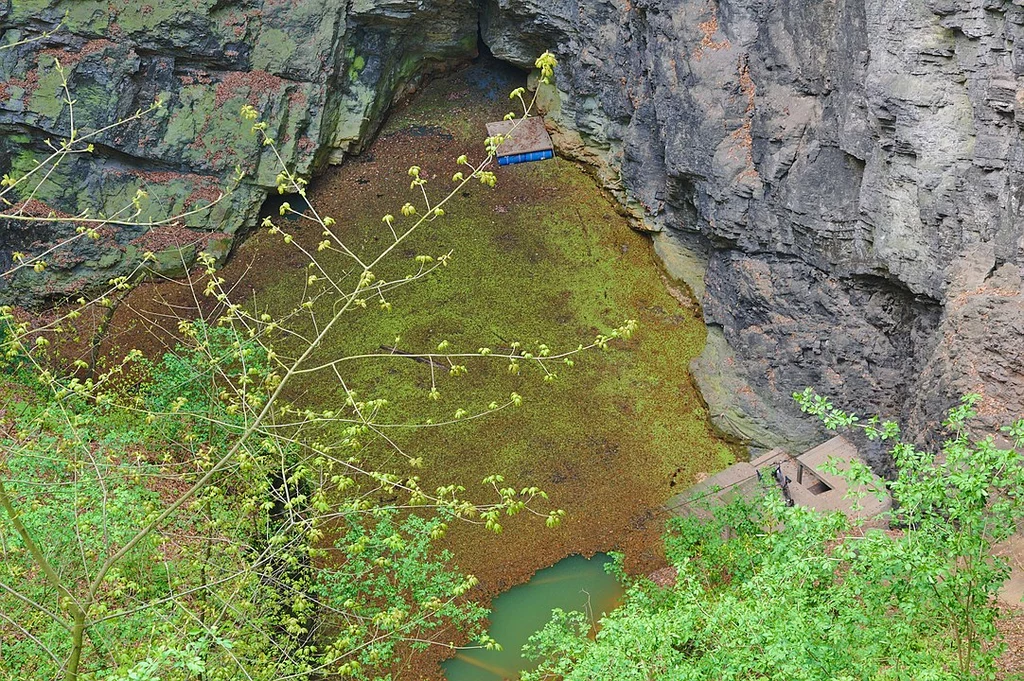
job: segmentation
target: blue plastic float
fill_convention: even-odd
[[[499,166],[505,166],[550,159],[554,158],[553,143],[547,131],[542,118],[537,115],[517,121],[512,120],[490,123],[486,125],[489,137],[502,136],[506,139],[498,146],[497,155]]]

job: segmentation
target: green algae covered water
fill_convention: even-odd
[[[547,623],[554,608],[587,612],[594,622],[617,605],[623,593],[621,584],[603,568],[612,560],[605,554],[597,554],[591,560],[578,555],[566,558],[551,567],[539,571],[527,583],[517,586],[502,594],[493,601],[489,634],[503,646],[503,651],[483,650],[472,650],[461,652],[453,659],[442,663],[447,681],[500,681],[519,678],[519,672],[530,669],[534,666],[521,656],[521,649],[529,637]]]
[[[640,321],[637,335],[602,352],[583,353],[548,382],[534,366],[512,375],[492,357],[472,363],[464,376],[438,372],[439,401],[429,397],[433,367],[393,356],[344,363],[344,383],[367,399],[387,399],[386,424],[448,423],[458,408],[482,414],[514,392],[523,398],[524,407],[439,428],[392,428],[386,441],[366,442],[361,464],[401,475],[409,474],[400,452],[424,453],[424,467],[415,469],[423,489],[462,484],[469,499],[481,499],[480,480],[499,472],[511,488],[541,487],[550,499],[535,510],[565,509],[567,516],[556,532],[527,512],[504,520],[501,536],[455,522],[442,542],[462,571],[479,577],[481,591],[490,595],[567,556],[618,546],[633,574],[650,572],[662,526],[661,507],[676,480],[685,485],[699,473],[719,470],[736,461],[731,447],[717,438],[688,371],[688,363],[703,349],[706,335],[702,312],[684,293],[665,286],[648,238],[634,231],[586,170],[564,159],[499,168],[496,188],[474,187],[455,198],[443,218],[410,236],[375,276],[396,282],[419,269],[416,256],[453,253],[446,268],[389,296],[395,312],[381,315],[376,305],[347,317],[328,334],[309,364],[327,363],[346,356],[376,357],[383,346],[428,353],[444,341],[460,351],[544,342],[556,352],[571,350],[631,318]],[[409,105],[394,110],[379,138],[360,155],[322,173],[308,192],[319,213],[335,218],[339,234],[360,257],[373,259],[392,239],[381,218],[421,199],[410,193],[408,167],[420,166],[442,193],[461,153],[479,159],[487,122],[501,120],[510,107],[508,92],[525,82],[523,73],[486,61],[430,82]],[[450,680],[516,678],[524,666],[519,647],[549,619],[552,607],[585,609],[587,593],[594,613],[609,610],[619,587],[602,570],[603,559],[569,558],[498,600],[493,634],[506,650],[477,652],[448,664]],[[307,318],[291,315],[305,299],[307,261],[299,248],[282,248],[280,236],[259,229],[236,250],[220,275],[252,291],[253,309],[293,320],[279,350],[290,353],[289,339],[317,331]],[[132,329],[159,329],[167,316],[195,304],[188,286],[153,283],[139,288],[122,310],[155,310],[143,319],[115,319],[110,329],[112,339]],[[335,410],[347,394],[335,376],[297,375],[285,398],[318,411]],[[433,655],[425,654],[394,674],[396,678],[434,677],[438,671]],[[321,232],[290,223],[296,245],[317,253]],[[325,251],[317,255],[324,267],[341,277],[352,265],[341,252]],[[154,332],[134,335],[156,360],[176,339],[160,343]],[[263,214],[277,217],[283,200],[298,207],[295,197],[281,195]],[[316,313],[331,316],[335,311],[325,297]]]

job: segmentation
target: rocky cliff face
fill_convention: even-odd
[[[498,56],[523,65],[538,48],[555,45],[564,66],[552,99],[553,119],[592,150],[607,183],[646,216],[664,253],[688,246],[706,253],[704,307],[713,337],[694,371],[722,427],[766,445],[815,437],[787,404],[789,393],[809,385],[860,409],[901,416],[921,431],[966,389],[993,396],[989,424],[1024,413],[1024,364],[1019,350],[1022,218],[1024,82],[1024,6],[1016,0],[791,0],[692,0],[535,3],[529,0],[488,0],[483,35]]]
[[[1020,0],[587,0],[482,0],[480,7],[447,0],[324,0],[296,3],[261,0],[130,3],[126,10],[92,0],[0,0],[0,23],[8,43],[52,26],[68,11],[67,30],[43,42],[0,53],[0,166],[27,167],[32,140],[66,131],[69,123],[49,95],[59,86],[48,66],[56,55],[69,69],[82,117],[99,126],[163,96],[168,104],[151,120],[105,140],[95,157],[68,163],[62,172],[87,178],[73,194],[39,197],[67,212],[124,198],[140,181],[149,187],[153,212],[185,209],[210,196],[237,163],[249,174],[248,184],[194,226],[232,230],[247,223],[278,170],[236,119],[242,101],[257,103],[283,144],[289,164],[303,173],[358,148],[394,98],[425,69],[473,55],[478,26],[495,56],[528,68],[538,53],[551,48],[561,60],[556,89],[543,94],[562,151],[594,163],[603,182],[649,228],[666,263],[702,297],[710,331],[708,348],[693,370],[720,426],[761,446],[808,443],[818,437],[815,427],[796,415],[788,395],[809,385],[863,410],[899,416],[923,430],[965,389],[991,396],[989,425],[1024,412],[1024,356],[1020,354],[1022,229],[1024,92],[1023,6]],[[80,255],[94,267],[124,268],[141,234],[110,234],[116,249]],[[9,230],[0,249],[27,238]],[[78,282],[63,280],[51,284],[58,292]]]
[[[104,0],[0,0],[0,45],[30,40],[52,30],[50,37],[0,51],[0,171],[23,174],[48,152],[42,140],[66,138],[72,126],[68,107],[62,105],[60,63],[76,102],[73,115],[80,134],[110,125],[162,99],[162,109],[97,137],[94,153],[71,155],[32,196],[31,210],[44,217],[52,210],[73,215],[85,210],[110,216],[128,205],[139,187],[148,192],[139,221],[199,210],[232,186],[237,167],[246,174],[242,183],[212,209],[193,213],[181,222],[199,232],[169,226],[105,228],[98,243],[82,243],[41,275],[29,271],[1,284],[0,297],[31,303],[75,293],[86,283],[121,275],[137,266],[144,251],[161,251],[168,270],[209,244],[223,252],[236,229],[253,224],[266,191],[276,187],[280,163],[262,146],[238,113],[245,102],[258,108],[290,169],[306,176],[328,160],[338,161],[361,146],[381,122],[392,101],[432,69],[445,68],[476,55],[477,15],[475,6],[448,0],[315,0],[299,2],[272,0],[158,0],[109,3]],[[12,253],[61,235],[57,226],[29,231],[8,224],[0,237],[0,269]]]

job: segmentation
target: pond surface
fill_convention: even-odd
[[[410,474],[406,456],[423,458],[415,473],[424,489],[460,484],[470,500],[485,504],[493,491],[480,481],[499,472],[510,488],[539,487],[550,496],[536,511],[566,510],[564,522],[555,530],[529,512],[503,519],[501,536],[469,523],[454,524],[437,548],[449,550],[461,572],[479,577],[478,593],[485,600],[519,584],[538,569],[572,555],[621,549],[629,572],[642,575],[661,567],[662,502],[700,473],[720,470],[735,460],[734,451],[716,436],[688,371],[689,362],[704,348],[706,332],[700,307],[662,275],[647,237],[634,231],[586,170],[564,159],[499,168],[497,187],[467,187],[446,208],[446,215],[411,235],[375,272],[378,278],[398,282],[419,269],[416,256],[452,254],[445,269],[390,294],[392,313],[373,305],[355,310],[328,334],[310,364],[358,355],[374,358],[344,363],[344,375],[309,373],[292,382],[285,399],[313,410],[333,410],[347,398],[339,379],[366,399],[387,399],[383,423],[415,425],[449,422],[458,409],[481,414],[517,393],[524,405],[486,418],[464,419],[443,428],[395,427],[384,438],[365,442],[360,465],[399,475]],[[444,195],[461,154],[480,159],[487,122],[502,120],[511,103],[507,93],[524,82],[524,74],[487,60],[429,83],[409,105],[394,110],[379,138],[359,156],[326,171],[309,187],[310,202],[337,222],[336,233],[367,262],[374,259],[393,239],[381,218],[423,198],[410,194],[408,168],[421,166],[430,191]],[[220,274],[252,309],[293,320],[279,350],[288,355],[290,341],[315,330],[309,318],[291,314],[305,299],[309,252],[347,284],[360,275],[342,253],[317,250],[322,233],[303,222],[288,222],[296,248],[283,247],[281,237],[260,229],[237,247]],[[404,352],[431,352],[443,342],[460,351],[544,342],[555,352],[571,350],[627,320],[638,319],[641,328],[631,340],[614,343],[608,352],[583,352],[551,382],[532,364],[513,374],[493,357],[467,361],[468,372],[456,377],[400,356],[380,356],[382,347],[397,347]],[[137,287],[109,324],[110,338],[132,338],[132,344],[156,360],[177,341],[165,321],[196,304],[192,290],[177,283],[154,282]],[[521,643],[547,620],[553,604],[576,609],[586,602],[552,603],[531,595],[538,608],[535,621],[513,614],[508,620],[524,633],[517,639],[496,630],[508,658],[469,658],[499,670],[490,676],[467,662],[449,671],[449,680],[517,677]],[[438,660],[449,648],[435,645],[391,669],[393,678],[439,681]],[[571,572],[574,566],[615,588],[597,561],[574,558],[554,569]],[[598,604],[597,589],[583,583],[553,582],[555,594],[578,595],[581,585]],[[300,207],[292,197],[277,196],[265,213],[278,216],[281,200]],[[326,297],[313,313],[331,316],[333,303]],[[429,397],[435,380],[442,398]]]
[[[518,679],[520,671],[532,669],[534,665],[521,657],[521,649],[531,635],[543,627],[550,619],[552,609],[585,611],[595,623],[602,615],[616,607],[623,593],[621,584],[603,568],[612,559],[605,554],[597,554],[591,560],[578,555],[567,557],[551,567],[538,571],[527,583],[514,587],[493,600],[489,634],[503,646],[503,651],[483,650],[470,650],[461,652],[454,658],[442,664],[448,681],[501,681],[505,679]]]

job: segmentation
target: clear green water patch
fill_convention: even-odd
[[[562,560],[553,566],[540,571],[524,584],[515,587],[497,597],[491,605],[489,634],[504,647],[501,651],[480,649],[463,651],[441,665],[448,681],[500,681],[518,677],[520,672],[534,667],[522,657],[521,649],[531,635],[542,628],[550,620],[553,609],[560,608],[565,611],[578,611],[586,613],[595,625],[602,615],[617,607],[624,591],[615,577],[605,571],[612,558],[602,553],[588,559],[576,555]]]

